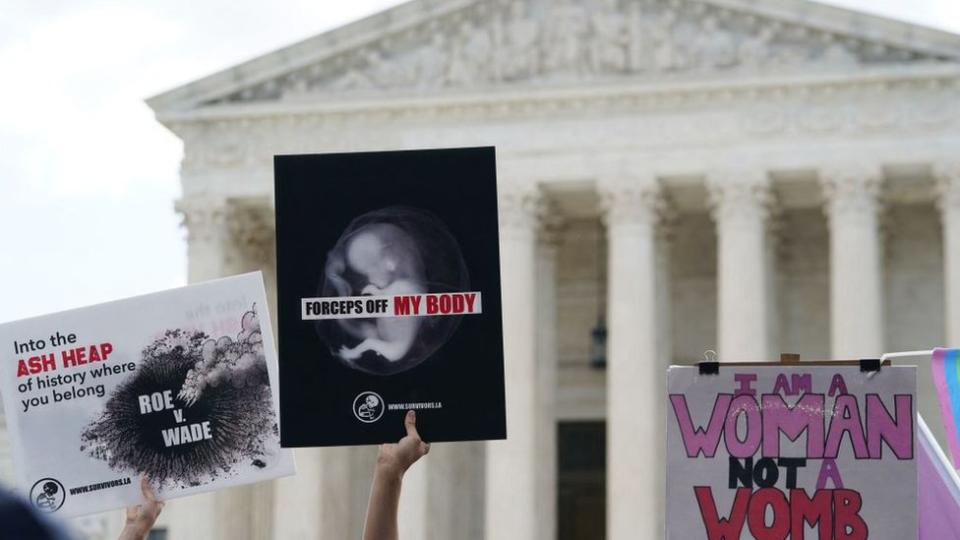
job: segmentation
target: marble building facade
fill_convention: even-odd
[[[275,292],[272,167],[274,154],[496,145],[498,158],[509,440],[503,442],[437,445],[405,481],[400,513],[403,538],[442,539],[587,538],[601,526],[611,540],[662,537],[664,370],[668,364],[696,362],[711,348],[722,361],[771,360],[784,350],[810,358],[856,358],[941,344],[960,345],[960,36],[798,0],[415,0],[151,98],[158,120],[184,140],[181,211],[186,228],[191,282],[260,268]],[[297,450],[299,474],[293,478],[170,502],[162,523],[171,538],[351,538],[359,534],[376,449]],[[564,426],[602,425],[602,496],[563,502]],[[591,331],[601,319],[607,328],[606,366],[590,365]],[[931,382],[921,369],[921,410],[935,414]]]

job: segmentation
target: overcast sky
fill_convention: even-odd
[[[178,168],[182,150],[179,141],[154,120],[144,98],[395,4],[396,0],[254,0],[141,0],[136,2],[57,0],[0,0],[0,243],[0,322],[183,285],[186,280],[185,234],[172,207],[179,194]],[[960,0],[835,0],[838,4],[960,32]]]

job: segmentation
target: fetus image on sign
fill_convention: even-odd
[[[357,415],[361,420],[370,421],[377,419],[380,414],[380,406],[381,402],[379,397],[370,393],[365,398],[362,404],[357,409]]]
[[[406,295],[463,291],[469,290],[469,276],[458,243],[440,220],[429,212],[409,207],[389,207],[363,214],[352,221],[328,253],[320,290],[320,296],[329,297]],[[333,356],[352,368],[372,374],[389,375],[407,370],[426,360],[446,342],[460,323],[460,316],[419,316],[321,320],[316,323],[317,332],[327,344]]]

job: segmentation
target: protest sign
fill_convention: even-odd
[[[884,367],[878,372],[862,372],[858,366],[721,366],[718,374],[701,374],[695,366],[669,368],[667,418],[667,538],[673,540],[737,540],[751,538],[768,540],[835,539],[909,540],[917,538],[917,467],[915,457],[915,403],[916,373],[914,367]]]
[[[161,498],[170,498],[294,474],[292,451],[280,449],[279,438],[276,354],[261,274],[254,273],[0,325],[0,383],[18,485],[38,510],[68,517],[127,506],[141,501],[139,478],[147,476]]]
[[[409,408],[418,411],[418,429],[426,441],[504,439],[505,435],[503,361],[495,158],[493,148],[458,149],[275,157],[282,444],[286,446],[328,446],[394,442],[403,436],[403,416]]]

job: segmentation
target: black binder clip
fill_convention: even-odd
[[[705,350],[703,356],[705,360],[698,364],[699,372],[700,375],[719,375],[719,363],[716,351],[712,350]]]
[[[881,360],[878,358],[871,359],[860,359],[860,371],[870,373],[875,372],[879,372],[881,369]]]
[[[716,361],[705,361],[698,363],[699,373],[701,375],[718,375],[719,371],[720,363]]]

